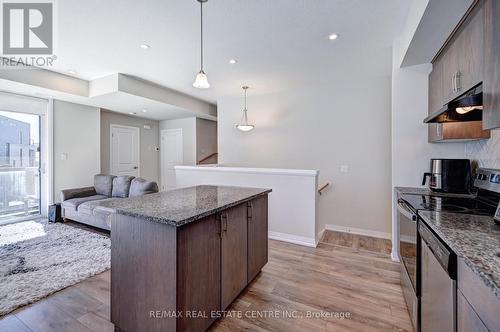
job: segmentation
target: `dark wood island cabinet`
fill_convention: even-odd
[[[268,246],[268,194],[271,190],[263,189],[210,186],[199,186],[180,189],[110,203],[106,206],[114,210],[111,234],[112,247],[111,262],[111,320],[119,331],[205,331],[256,276],[267,262]]]

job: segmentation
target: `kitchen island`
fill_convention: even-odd
[[[265,189],[213,186],[197,186],[109,202],[103,206],[113,210],[111,230],[111,319],[118,331],[204,331],[212,324],[240,293],[258,274],[267,261],[268,252],[267,197],[271,190]]]

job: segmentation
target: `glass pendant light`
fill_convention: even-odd
[[[255,126],[248,123],[247,110],[247,91],[249,87],[247,86],[243,86],[242,88],[244,91],[244,106],[242,120],[241,118],[240,124],[236,125],[236,128],[240,130],[241,131],[247,132],[252,130]]]
[[[201,23],[200,25],[201,29],[200,33],[201,37],[201,46],[200,50],[201,60],[201,69],[197,75],[195,80],[193,84],[193,87],[201,89],[206,89],[210,87],[207,76],[204,71],[203,68],[203,3],[207,2],[209,0],[196,0],[201,3],[200,4],[200,19]]]

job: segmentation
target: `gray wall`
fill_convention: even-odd
[[[54,100],[53,129],[53,179],[54,201],[59,202],[60,190],[65,189],[89,186],[93,185],[93,175],[100,173],[100,139],[99,135],[100,127],[100,108],[86,106],[62,101]]]
[[[367,75],[363,70],[342,73],[340,68],[336,76],[343,79],[331,79],[329,75],[319,76],[317,80],[269,94],[251,95],[248,99],[248,120],[257,126],[251,132],[241,132],[234,127],[241,118],[242,97],[218,99],[219,163],[230,166],[306,169],[320,170],[319,183],[329,182],[333,185],[318,199],[318,229],[322,230],[325,224],[388,234],[391,230],[391,79],[389,75],[383,76]],[[341,172],[341,165],[348,165],[348,172]]]
[[[198,161],[212,154],[217,152],[217,122],[204,119],[196,118],[196,157],[197,161]],[[210,158],[203,162],[203,164],[213,164],[217,163],[217,156]]]
[[[101,164],[101,173],[110,174],[110,125],[114,124],[140,128],[140,177],[153,181],[159,182],[160,175],[159,168],[159,158],[160,152],[155,150],[159,145],[159,121],[140,118],[112,112],[103,109],[101,112]],[[143,125],[149,125],[152,129],[145,129]]]

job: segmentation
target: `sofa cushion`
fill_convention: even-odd
[[[116,177],[112,175],[104,175],[100,174],[94,176],[94,187],[97,194],[104,195],[110,198],[112,194],[113,180]]]
[[[154,193],[158,192],[158,186],[156,182],[150,181],[140,178],[136,178],[132,180],[130,188],[129,197],[134,197],[141,196],[147,194]]]
[[[64,208],[71,208],[76,210],[79,206],[81,204],[86,202],[100,200],[108,198],[107,196],[101,195],[91,195],[93,196],[81,197],[73,198],[65,201],[60,204]]]
[[[79,188],[71,189],[61,190],[60,197],[61,202],[70,199],[79,197],[83,197],[95,195],[97,194],[95,191],[94,187],[85,187],[83,188]]]
[[[103,199],[95,200],[82,203],[78,206],[78,212],[84,213],[90,215],[94,215],[94,212],[96,208],[97,207],[104,202],[107,202],[120,199],[121,198],[105,198]]]
[[[116,197],[125,198],[129,196],[129,192],[131,184],[131,181],[135,178],[132,176],[118,176],[113,179],[112,197]]]

